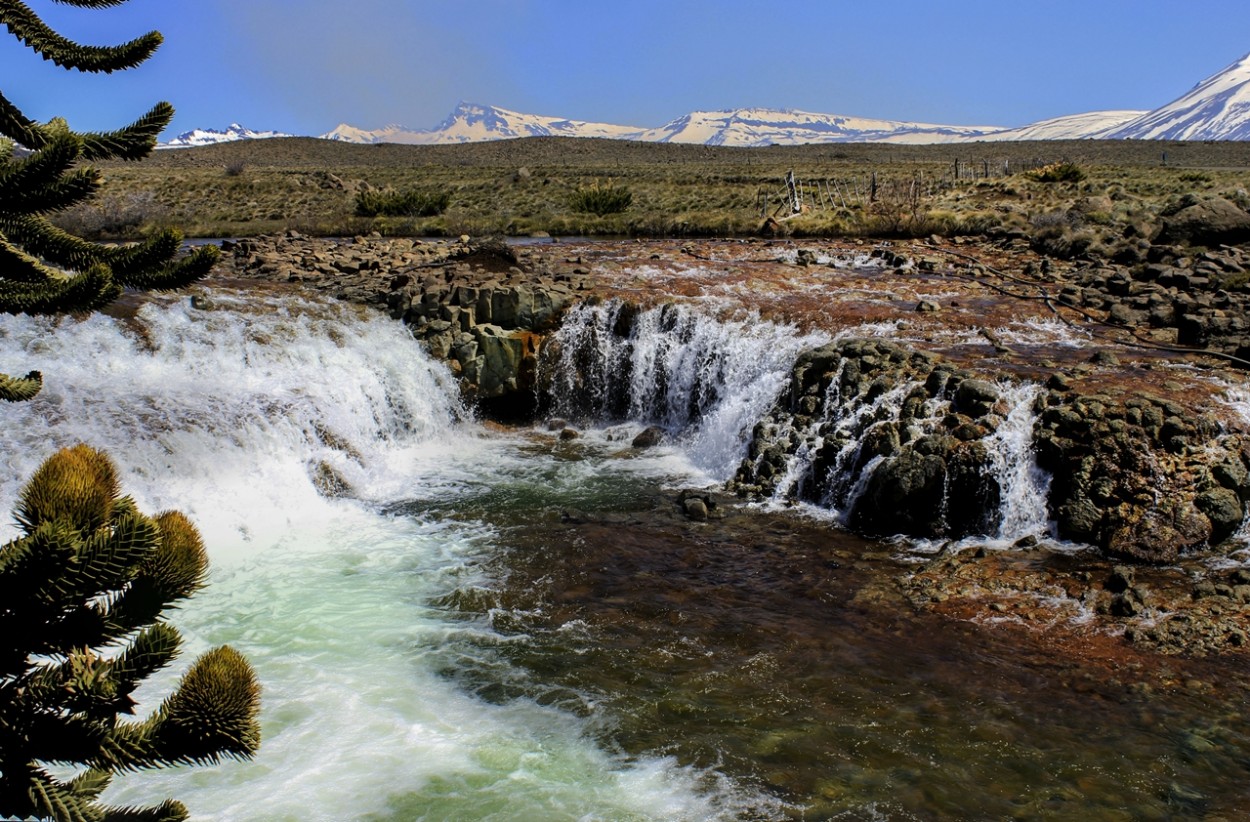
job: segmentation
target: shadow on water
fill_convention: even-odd
[[[731,508],[723,519],[697,524],[678,516],[674,495],[620,471],[575,471],[576,451],[556,462],[456,503],[460,515],[481,519],[498,529],[503,550],[490,566],[490,586],[463,589],[437,603],[467,620],[485,620],[511,640],[495,648],[512,666],[473,666],[444,672],[489,701],[531,699],[598,718],[604,743],[630,754],[665,754],[699,767],[712,767],[796,804],[796,817],[807,819],[1237,819],[1250,807],[1250,731],[1244,713],[1244,664],[1146,656],[1125,647],[1115,660],[1084,660],[1048,643],[1044,634],[1013,626],[983,626],[915,612],[891,581],[904,570],[884,547],[797,517]],[[412,508],[431,513],[429,502]]]

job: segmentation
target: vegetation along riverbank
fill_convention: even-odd
[[[543,501],[461,512],[507,532],[514,547],[487,564],[500,576],[490,593],[460,591],[438,604],[470,618],[511,613],[501,631],[556,641],[550,660],[530,646],[515,661],[563,689],[611,694],[623,716],[620,740],[628,750],[653,750],[651,710],[664,727],[701,716],[696,697],[675,683],[671,650],[696,637],[738,654],[750,673],[782,624],[797,650],[776,672],[850,664],[869,640],[884,648],[932,635],[931,658],[986,659],[986,676],[1020,676],[1019,692],[1093,705],[1233,704],[1250,673],[1250,588],[1244,523],[1250,492],[1249,200],[1243,187],[1250,154],[1241,144],[1066,143],[946,147],[835,146],[747,150],[542,139],[451,147],[343,146],[304,140],[275,140],[160,153],[141,164],[108,166],[111,206],[63,214],[67,228],[123,240],[175,221],[204,237],[232,237],[190,312],[234,311],[227,291],[325,295],[402,323],[448,371],[477,414],[568,465],[604,459],[624,466],[657,445],[676,445],[720,479],[714,485],[657,489],[595,508]],[[848,780],[826,778],[783,752],[824,735],[805,728],[794,736],[690,738],[682,763],[727,756],[778,794],[835,813]],[[564,651],[565,625],[585,623],[616,637],[655,637],[656,658],[621,652],[621,680],[643,667],[659,701],[647,708],[603,670],[584,670]],[[1141,809],[1202,808],[1217,816],[1245,798],[1197,779],[1154,788]],[[354,497],[353,472],[321,456],[310,466],[322,496]],[[1184,758],[1207,746],[1238,758],[1240,719],[1227,718],[1225,730],[1184,737]],[[906,806],[968,811],[964,801],[927,795]],[[830,671],[787,695],[820,702]],[[839,656],[833,624],[861,637]],[[318,427],[319,449],[353,451]],[[742,622],[733,642],[719,637],[718,624]]]

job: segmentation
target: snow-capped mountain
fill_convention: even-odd
[[[1168,104],[1138,117],[1102,136],[1113,139],[1208,140],[1250,140],[1250,54],[1201,82],[1188,93]]]
[[[359,143],[452,144],[540,136],[593,137],[619,139],[638,139],[643,130],[637,127],[621,126],[526,114],[491,106],[461,102],[441,124],[431,130],[413,130],[394,125],[375,131],[366,131],[343,124],[321,137],[327,139]]]
[[[917,138],[916,142],[941,142],[979,136],[1001,130],[990,126],[963,127],[892,121],[797,111],[755,108],[692,113],[677,119],[660,128],[647,130],[631,138],[648,141],[748,147],[840,142],[875,142],[890,138]]]
[[[452,144],[540,136],[585,137],[743,147],[849,142],[944,143],[975,141],[1107,139],[1250,140],[1250,58],[1249,54],[1173,102],[1152,111],[1099,111],[1053,118],[1015,128],[942,125],[883,120],[789,110],[758,108],[692,112],[657,128],[642,128],[527,114],[496,107],[463,102],[436,128],[416,130],[394,125],[376,130],[366,130],[343,124],[321,137],[327,139],[355,143]],[[278,132],[255,132],[235,124],[225,131],[200,130],[184,133],[165,145],[169,147],[197,146],[232,140],[287,136]]]
[[[787,110],[743,109],[690,113],[658,128],[647,129],[526,114],[497,107],[462,102],[438,127],[428,130],[410,130],[396,125],[369,132],[344,124],[322,136],[327,139],[359,143],[451,144],[539,136],[593,137],[641,141],[749,147],[833,142],[876,141],[886,138],[912,137],[917,142],[943,142],[998,132],[1001,128],[945,126],[870,119]]]
[[[1048,119],[1016,128],[999,131],[984,135],[978,139],[989,141],[1062,140],[1090,139],[1098,137],[1148,113],[1135,110],[1115,110],[1111,111],[1097,111]]]
[[[280,137],[289,137],[293,135],[275,131],[256,131],[245,127],[234,122],[226,130],[202,129],[196,129],[182,133],[167,142],[159,144],[159,148],[183,148],[210,145],[218,143],[242,140],[275,138]]]

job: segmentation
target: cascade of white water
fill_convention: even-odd
[[[1000,500],[995,538],[1010,541],[1024,537],[1045,534],[1049,528],[1048,496],[1052,477],[1038,466],[1033,448],[1033,434],[1037,419],[1035,407],[1041,388],[1037,384],[1024,383],[1003,388],[1002,399],[1010,408],[1006,418],[985,442],[990,459],[987,469],[998,485]]]
[[[731,784],[663,757],[626,757],[604,749],[594,738],[589,720],[527,700],[491,705],[461,690],[447,674],[473,657],[479,670],[506,667],[478,637],[494,634],[489,620],[456,615],[434,604],[451,591],[479,580],[479,564],[494,548],[492,529],[459,519],[385,514],[389,504],[427,499],[452,507],[467,494],[496,482],[520,456],[500,455],[509,443],[467,422],[449,372],[429,359],[400,324],[347,306],[217,290],[209,293],[212,310],[193,310],[184,298],[148,302],[127,322],[98,315],[82,321],[0,317],[0,366],[12,373],[37,367],[47,375],[45,389],[33,402],[0,406],[1,506],[11,507],[21,484],[55,447],[82,441],[107,450],[118,464],[122,486],[148,512],[174,507],[187,512],[203,532],[212,561],[209,584],[170,616],[187,639],[181,664],[155,675],[137,692],[141,713],[155,708],[198,652],[228,642],[249,657],[262,681],[262,750],[254,762],[123,775],[103,798],[111,804],[150,804],[172,795],[188,804],[195,820],[623,819],[648,820],[774,817],[768,798],[747,797]],[[327,475],[345,496],[326,498]]]
[[[895,425],[903,402],[919,383],[902,381],[888,390],[880,392],[862,392],[854,396],[842,397],[841,378],[848,360],[842,360],[830,381],[819,413],[800,431],[795,432],[799,439],[799,446],[787,459],[784,473],[775,486],[770,501],[775,505],[784,506],[795,500],[809,502],[829,510],[839,519],[845,519],[865,487],[873,471],[883,460],[877,455],[864,455],[863,449],[876,428]],[[932,418],[918,422],[932,424]],[[947,402],[935,403],[945,408]]]
[[[865,391],[853,396],[842,397],[841,377],[845,359],[831,378],[819,412],[800,429],[788,429],[788,439],[798,444],[786,459],[784,470],[774,485],[769,503],[780,508],[797,502],[810,503],[844,522],[855,508],[874,471],[894,457],[875,452],[877,435],[903,443],[941,431],[943,418],[952,410],[950,402],[939,397],[929,399],[907,419],[899,418],[905,401],[923,388],[921,381],[903,380],[884,391]],[[997,506],[985,512],[987,531],[979,536],[1006,541],[1047,533],[1050,476],[1038,467],[1032,446],[1036,415],[1034,405],[1041,388],[1029,383],[1002,387],[1002,400],[1008,410],[1006,417],[983,442],[988,459],[982,470],[997,494]]]
[[[549,364],[554,412],[601,422],[622,418],[661,426],[679,438],[695,464],[717,479],[727,479],[740,460],[752,426],[773,403],[786,384],[794,361],[801,350],[822,345],[829,337],[819,333],[803,333],[792,326],[766,321],[751,313],[720,317],[688,305],[670,305],[639,312],[625,330],[620,327],[621,303],[613,301],[603,305],[578,307],[569,313],[555,339],[559,360]]]
[[[114,454],[120,461],[126,487],[147,510],[177,507],[202,522],[207,536],[282,531],[296,518],[324,508],[316,482],[319,473],[331,471],[363,495],[387,476],[384,466],[406,449],[425,450],[464,415],[450,374],[421,355],[413,343],[385,318],[290,301],[268,301],[221,292],[214,297],[214,310],[196,310],[185,301],[143,306],[127,334],[127,326],[99,314],[85,321],[16,317],[3,319],[6,368],[39,367],[45,374],[46,386],[34,402],[4,406],[4,499],[14,499],[17,485],[54,449],[81,440]]]

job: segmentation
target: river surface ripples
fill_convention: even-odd
[[[146,512],[179,507],[201,526],[213,561],[210,584],[170,617],[188,639],[183,664],[207,647],[229,642],[249,657],[263,682],[263,746],[255,761],[121,776],[105,798],[112,803],[146,803],[175,795],[201,820],[269,820],[1238,819],[1250,803],[1250,735],[1238,668],[1212,663],[1155,660],[1139,668],[1088,664],[1025,629],[962,623],[916,612],[883,580],[898,570],[900,546],[864,542],[826,521],[789,512],[736,509],[700,524],[678,515],[677,489],[713,487],[733,461],[730,441],[759,403],[706,391],[665,445],[641,452],[629,444],[648,419],[587,421],[574,441],[540,430],[499,430],[476,423],[457,401],[454,382],[397,324],[347,307],[219,290],[209,311],[193,310],[185,299],[153,300],[128,319],[46,320],[0,317],[0,348],[7,371],[40,368],[48,383],[34,403],[3,407],[4,502],[11,507],[21,483],[53,448],[84,440],[113,454],[125,488]],[[138,696],[155,707],[183,670],[177,666],[147,683]],[[725,337],[787,352],[753,325]],[[744,389],[772,384],[770,374],[729,374]],[[688,338],[717,336],[682,316]]]

